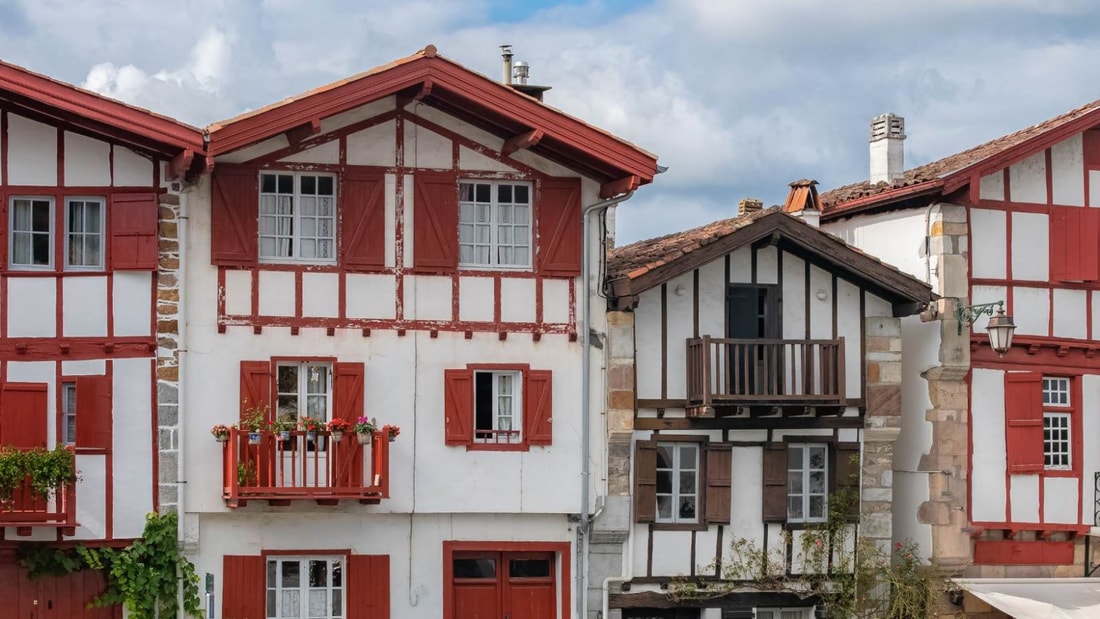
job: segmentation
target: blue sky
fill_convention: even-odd
[[[517,59],[531,63],[533,82],[552,86],[547,102],[655,152],[670,169],[620,210],[618,229],[621,243],[654,236],[731,215],[741,197],[759,197],[769,204],[783,201],[790,180],[815,177],[825,189],[864,179],[867,174],[867,132],[870,118],[887,110],[907,118],[906,164],[918,165],[1030,125],[1100,97],[1100,3],[1083,0],[928,0],[917,2],[866,0],[582,0],[510,2],[499,0],[185,0],[0,0],[0,58],[190,122],[206,124],[404,56],[432,43],[445,55],[489,76],[499,75],[499,44],[512,43]]]

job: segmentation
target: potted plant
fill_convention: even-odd
[[[215,424],[210,431],[216,440],[223,443],[228,441],[231,430],[229,426],[222,424]]]
[[[260,443],[262,439],[262,434],[267,424],[267,415],[269,408],[267,404],[250,407],[249,408],[247,398],[244,402],[244,410],[240,422],[240,427],[247,430],[249,434],[249,443],[255,445]]]
[[[306,440],[315,440],[317,433],[324,430],[324,424],[322,420],[306,416],[302,416],[299,420],[299,424],[301,429],[306,432]]]
[[[382,427],[383,434],[384,432],[388,438],[389,442],[394,442],[401,431],[399,426],[390,424],[387,424]]]
[[[362,416],[357,418],[357,420],[353,427],[358,439],[359,444],[364,445],[370,443],[372,434],[376,428],[376,424],[375,420]]]
[[[352,426],[347,420],[340,418],[334,418],[327,423],[327,428],[334,442],[340,442],[346,432],[350,430]]]
[[[277,432],[281,441],[288,441],[292,438],[291,433],[296,427],[296,423],[293,416],[289,414],[283,414],[277,418],[273,425],[273,430]]]

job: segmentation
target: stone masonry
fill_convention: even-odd
[[[180,311],[179,307],[180,297],[179,279],[180,255],[178,237],[179,211],[179,194],[161,194],[159,212],[159,268],[157,274],[157,373],[158,465],[159,474],[158,485],[159,508],[161,513],[176,512],[179,489],[177,475],[180,426],[180,413],[178,404],[179,384],[179,352],[178,348]]]
[[[900,432],[901,401],[901,319],[889,317],[871,317],[866,321],[867,387],[863,453],[861,463],[860,538],[874,543],[884,552],[889,553],[892,541],[892,518],[894,446]]]

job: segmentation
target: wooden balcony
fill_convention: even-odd
[[[689,410],[700,416],[713,414],[713,407],[725,405],[756,407],[839,407],[845,404],[844,340],[723,339],[705,336],[687,340],[687,400]]]
[[[345,434],[340,441],[334,440],[327,431],[308,435],[303,431],[293,431],[285,441],[275,432],[261,432],[258,444],[250,444],[248,431],[233,429],[223,447],[223,495],[229,507],[244,506],[248,500],[266,500],[272,505],[289,505],[292,501],[313,500],[319,504],[334,505],[341,500],[356,500],[365,504],[376,504],[389,496],[389,435],[379,431],[372,433],[368,444],[361,445],[354,433]]]
[[[76,488],[75,483],[62,484],[52,489],[48,497],[40,496],[32,490],[29,479],[20,486],[14,489],[11,498],[0,500],[0,527],[14,527],[18,536],[31,535],[32,528],[61,528],[64,535],[74,535],[76,526]]]

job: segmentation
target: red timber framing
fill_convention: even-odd
[[[456,614],[456,579],[454,573],[454,560],[465,556],[474,557],[496,555],[527,557],[552,556],[551,572],[554,582],[549,586],[556,587],[557,599],[549,602],[561,605],[547,612],[544,604],[538,608],[545,614],[511,614],[512,617],[535,616],[554,618],[570,617],[571,559],[571,547],[569,542],[535,542],[443,541],[443,619],[459,619]],[[487,590],[476,596],[483,599],[500,594],[499,590]],[[507,570],[498,565],[496,578],[508,578]],[[526,602],[534,602],[534,592],[523,596]],[[543,583],[533,582],[534,587],[543,587]],[[484,616],[499,616],[490,612]],[[490,604],[491,608],[501,608]]]
[[[504,338],[510,333],[531,334],[536,340],[547,333],[576,337],[577,276],[580,272],[580,184],[577,178],[555,178],[429,120],[403,110],[394,110],[302,141],[297,147],[288,147],[239,164],[218,164],[213,175],[213,217],[223,217],[224,225],[217,228],[211,254],[218,267],[218,311],[220,332],[237,325],[259,330],[268,327],[289,327],[294,335],[303,328],[346,329],[359,329],[367,337],[372,329],[441,332],[491,333]],[[308,170],[338,174],[337,212],[342,202],[358,198],[366,207],[361,219],[349,220],[342,214],[337,227],[338,260],[332,265],[264,263],[258,261],[256,228],[249,226],[258,197],[258,178],[261,171]],[[431,196],[434,204],[443,199],[455,202],[459,180],[525,180],[535,188],[532,240],[535,253],[531,270],[464,269],[457,266],[457,220],[435,221],[431,227],[424,223],[440,210],[417,210]],[[347,279],[358,272],[393,276],[395,293],[392,318],[364,318],[347,316]],[[450,277],[452,295],[449,320],[427,320],[407,317],[404,300],[405,282],[411,274]],[[397,163],[391,167],[348,165],[346,136],[394,119]],[[410,166],[404,159],[403,134],[411,126],[427,129],[452,141],[452,169],[426,172]],[[294,274],[294,316],[263,315],[260,311],[260,272],[289,272]],[[386,174],[401,178],[412,173],[414,219],[422,225],[407,231],[402,206],[406,202],[404,183],[397,182],[392,264],[385,264],[385,211],[382,195]],[[304,280],[307,273],[336,273],[338,315],[326,317],[304,315]],[[462,320],[459,296],[462,277],[491,278],[495,299],[492,320]],[[534,321],[524,322],[504,321],[500,299],[506,280],[527,279],[534,283]],[[230,313],[227,309],[227,278],[234,269],[250,273],[250,312]],[[282,163],[278,159],[333,141],[340,145],[338,165]],[[566,284],[568,309],[564,322],[549,322],[544,311],[543,284],[557,281]],[[466,148],[516,170],[510,173],[460,170],[460,148]],[[405,266],[410,237],[416,249],[410,267]],[[229,207],[248,200],[246,208]]]

